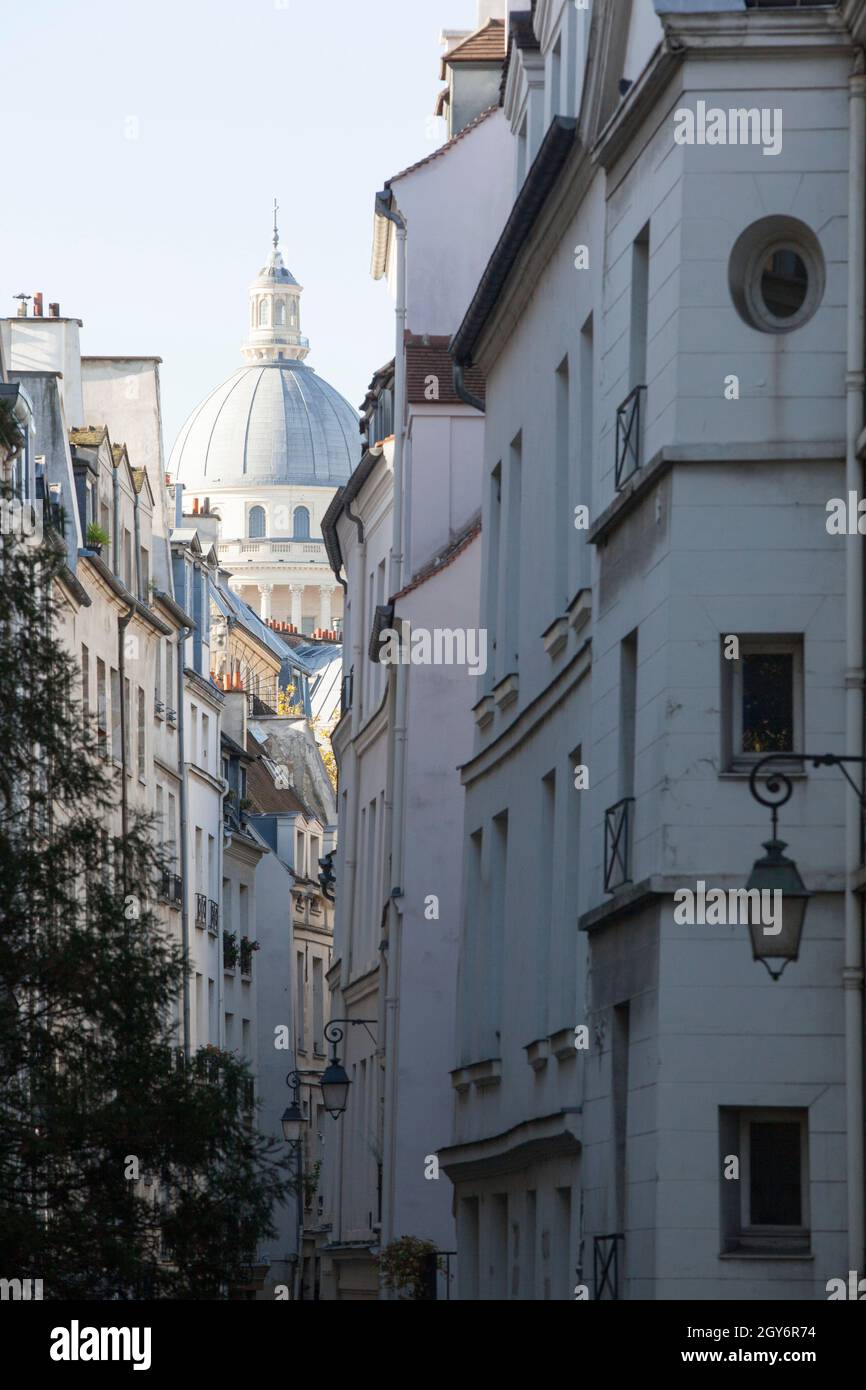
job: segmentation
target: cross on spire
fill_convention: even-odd
[[[273,245],[275,250],[277,250],[279,238],[277,223],[278,203],[276,198],[274,198],[274,215],[273,238]]]

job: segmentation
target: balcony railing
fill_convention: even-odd
[[[268,717],[275,716],[278,711],[278,693],[276,689],[266,689],[257,694],[247,693],[247,711],[248,717]]]
[[[218,936],[219,924],[219,904],[210,899],[209,906],[208,930],[211,935]]]
[[[208,900],[206,895],[201,893],[196,893],[195,900],[195,922],[196,926],[204,929],[207,925],[207,908]]]
[[[605,892],[613,893],[626,884],[631,882],[632,859],[631,850],[634,797],[626,797],[605,811],[605,875],[604,884]]]
[[[634,388],[618,408],[616,414],[616,455],[615,488],[618,493],[642,466],[642,400],[647,388],[644,384]]]
[[[620,1295],[619,1278],[619,1247],[624,1238],[622,1232],[594,1237],[593,1258],[594,1298],[599,1299],[619,1300]]]
[[[169,871],[164,871],[162,875],[160,894],[162,898],[176,906],[182,906],[183,897],[181,877]]]
[[[237,939],[235,933],[223,929],[223,967],[225,971],[233,972],[237,964],[239,956],[239,949]]]

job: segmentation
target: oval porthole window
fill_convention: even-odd
[[[825,285],[825,263],[818,239],[806,225],[793,218],[777,216],[765,218],[747,228],[734,245],[729,262],[729,285],[734,303],[741,317],[751,326],[763,332],[778,333],[790,332],[806,323],[816,311],[823,297]]]

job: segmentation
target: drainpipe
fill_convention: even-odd
[[[125,688],[125,642],[126,630],[135,613],[134,605],[123,615],[118,617],[118,663],[120,706],[121,780],[121,826],[123,845],[123,870],[124,892],[127,886],[126,863],[126,845],[128,830],[127,754],[127,740],[126,735],[129,713],[126,707]]]
[[[185,1059],[189,1060],[191,1053],[191,1040],[189,958],[190,939],[189,932],[188,839],[187,828],[187,775],[185,759],[185,736],[184,686],[185,644],[192,630],[186,626],[179,628],[178,637],[177,668],[178,769],[179,773],[180,859],[182,890],[182,945],[184,961],[182,1004],[183,1042]]]
[[[113,534],[112,548],[113,556],[113,572],[118,579],[121,574],[120,533],[120,487],[117,466],[113,470],[113,520],[112,524]]]
[[[396,1130],[398,1013],[399,1009],[401,916],[397,900],[402,896],[403,793],[408,667],[401,662],[391,674],[390,706],[392,715],[389,742],[393,746],[389,758],[392,770],[392,803],[388,812],[391,886],[381,956],[385,971],[385,1034],[383,1042],[385,1057],[385,1087],[382,1142],[384,1173],[382,1228],[383,1243],[392,1238]],[[404,544],[404,460],[407,410],[405,338],[407,318],[407,222],[391,205],[393,196],[390,191],[376,195],[376,213],[395,225],[397,244],[396,323],[395,359],[393,525],[389,587],[394,594],[403,588]]]
[[[854,797],[845,795],[845,960],[843,983],[845,1006],[847,1169],[849,1269],[862,1271],[864,1258],[863,929],[861,900],[852,885],[862,862],[861,809]],[[849,79],[849,177],[846,411],[846,491],[863,496],[863,471],[857,448],[864,421],[864,272],[866,265],[866,78],[862,48]],[[858,533],[846,537],[846,713],[845,750],[854,755],[863,756],[863,689],[864,684],[863,583],[863,539]]]
[[[455,361],[453,365],[453,381],[456,393],[462,401],[481,413],[485,413],[486,409],[484,402],[469,391],[464,382],[464,365]]]
[[[215,886],[219,917],[216,944],[217,993],[218,999],[218,1045],[221,1051],[225,1050],[224,983],[223,958],[222,953],[223,911],[224,907],[223,891],[224,860],[226,844],[225,816],[224,812],[226,791],[223,791],[220,800],[219,818],[220,822],[217,843],[217,881]],[[221,715],[217,729],[217,745],[221,763]]]
[[[134,533],[136,592],[140,601],[146,603],[149,596],[143,593],[143,580],[141,560],[141,535],[140,512],[139,506],[140,502],[140,494],[136,491],[134,502]]]
[[[376,213],[396,226],[397,251],[396,316],[394,414],[395,436],[394,473],[392,570],[390,584],[391,591],[397,593],[403,586],[403,473],[406,424],[406,379],[405,334],[407,319],[407,224],[403,215],[391,207],[392,193],[384,192],[376,195]]]

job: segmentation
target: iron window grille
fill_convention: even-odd
[[[637,385],[616,410],[616,454],[615,489],[618,493],[642,466],[642,403],[646,385]]]
[[[605,811],[605,877],[604,882],[605,892],[612,893],[632,880],[631,847],[634,797],[626,797]]]

